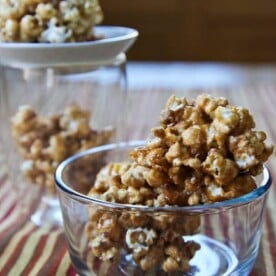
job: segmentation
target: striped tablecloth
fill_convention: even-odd
[[[3,160],[2,161],[0,180],[0,275],[3,276],[9,275],[13,276],[22,275],[76,275],[68,254],[67,247],[62,229],[50,231],[36,227],[30,220],[29,216],[23,213],[17,204],[16,197],[11,190],[10,185],[7,178]],[[261,86],[248,87],[218,88],[206,92],[224,96],[230,99],[231,103],[248,107],[255,115],[257,125],[268,133],[269,139],[276,144],[276,86],[268,85],[259,85]],[[128,105],[130,112],[129,120],[136,123],[130,124],[129,134],[129,138],[142,138],[146,137],[151,126],[153,126],[158,117],[158,112],[163,106],[167,97],[172,93],[192,96],[200,91],[194,90],[173,91],[171,90],[149,89],[141,91],[131,91]],[[276,210],[276,183],[274,180],[268,199],[264,219],[262,240],[258,257],[254,269],[251,274],[253,276],[276,276],[276,218],[275,214]],[[272,173],[273,178],[276,179],[276,159],[274,155],[269,162],[268,165]]]
[[[23,212],[17,202],[16,196],[11,189],[11,186],[7,178],[5,170],[2,169],[0,175],[0,275],[3,276],[9,275],[13,276],[26,275],[66,275],[71,276],[76,275],[75,271],[71,263],[68,253],[65,238],[62,229],[54,230],[49,230],[37,227],[32,223],[28,214]]]

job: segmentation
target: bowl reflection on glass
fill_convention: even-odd
[[[241,197],[212,204],[182,207],[151,207],[104,202],[98,199],[89,197],[79,191],[83,190],[81,186],[90,182],[93,187],[96,172],[95,167],[97,158],[102,161],[103,155],[106,163],[110,162],[127,161],[129,152],[133,147],[143,145],[138,141],[106,145],[91,149],[73,156],[61,163],[56,172],[56,181],[58,193],[63,215],[64,228],[68,243],[69,251],[73,264],[80,275],[106,275],[110,273],[117,275],[166,275],[175,270],[174,275],[247,275],[252,269],[259,249],[263,212],[268,191],[271,184],[271,179],[268,169],[264,167],[263,173],[256,178],[257,189]]]

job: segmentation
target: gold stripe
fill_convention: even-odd
[[[30,235],[27,241],[25,242],[24,247],[20,255],[17,259],[13,266],[8,275],[12,276],[15,275],[20,275],[28,264],[32,257],[35,249],[41,238],[41,231],[36,231]]]
[[[44,265],[45,263],[51,255],[53,251],[56,241],[62,230],[59,230],[50,234],[45,246],[43,253],[37,261],[35,265],[29,275],[30,276],[37,276],[39,271]]]
[[[13,253],[17,245],[20,241],[28,232],[34,228],[33,224],[31,223],[27,223],[21,230],[16,233],[6,247],[2,254],[0,258],[0,270],[3,268]]]
[[[110,264],[107,262],[102,262],[99,268],[98,275],[107,275],[107,273],[110,267]]]
[[[66,275],[66,273],[68,270],[71,264],[71,260],[68,252],[66,252],[63,257],[57,269],[56,276],[62,276]]]
[[[263,225],[262,234],[263,232],[262,239],[262,249],[264,257],[263,260],[263,265],[265,268],[267,272],[267,275],[276,275],[275,273],[273,261],[272,256],[272,252],[271,252],[269,247],[270,243],[268,235],[267,226],[265,222]]]

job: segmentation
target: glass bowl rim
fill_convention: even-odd
[[[199,205],[187,206],[175,206],[153,207],[142,205],[137,205],[117,203],[109,202],[94,198],[78,192],[68,186],[62,179],[62,173],[68,164],[86,155],[115,149],[139,147],[145,144],[145,140],[133,140],[133,141],[113,143],[95,147],[78,153],[66,159],[59,164],[55,172],[55,180],[57,188],[71,198],[87,204],[92,204],[106,208],[117,209],[145,212],[184,212],[195,213],[209,211],[220,211],[223,209],[228,209],[247,204],[267,193],[272,183],[272,178],[269,169],[265,166],[263,166],[263,179],[260,186],[256,189],[242,196],[231,199],[218,202]]]

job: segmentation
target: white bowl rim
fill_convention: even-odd
[[[175,206],[155,207],[151,207],[143,205],[136,205],[108,202],[82,194],[69,187],[62,179],[62,173],[66,166],[73,161],[86,155],[109,150],[129,147],[132,148],[141,146],[145,144],[145,140],[134,140],[127,142],[121,142],[103,145],[86,150],[76,154],[66,159],[59,164],[55,173],[55,181],[59,192],[64,193],[69,197],[87,204],[92,204],[103,207],[113,209],[122,209],[131,211],[150,212],[182,212],[191,214],[221,212],[221,211],[248,204],[256,199],[266,195],[272,183],[272,178],[269,170],[265,165],[263,171],[263,179],[260,186],[252,191],[242,196],[227,200],[218,202],[191,206]]]
[[[65,48],[72,48],[88,46],[98,44],[103,44],[112,43],[118,41],[136,38],[139,33],[136,29],[129,27],[124,26],[106,25],[95,25],[95,30],[100,33],[103,30],[113,29],[114,30],[121,30],[122,34],[115,36],[110,37],[106,37],[99,39],[89,41],[73,42],[60,42],[56,43],[36,42],[4,42],[0,41],[0,49],[8,49],[13,48],[17,50],[22,49],[26,49],[33,50],[31,49],[49,48],[53,48],[55,49],[60,48],[64,49]]]
[[[90,41],[74,42],[49,43],[39,42],[34,43],[16,42],[0,42],[0,64],[6,66],[20,68],[30,67],[37,68],[54,67],[96,64],[100,65],[108,64],[112,64],[118,55],[122,53],[126,53],[136,40],[139,34],[139,33],[136,29],[129,27],[109,25],[98,25],[94,27],[96,35],[103,35],[104,37],[99,39]]]

